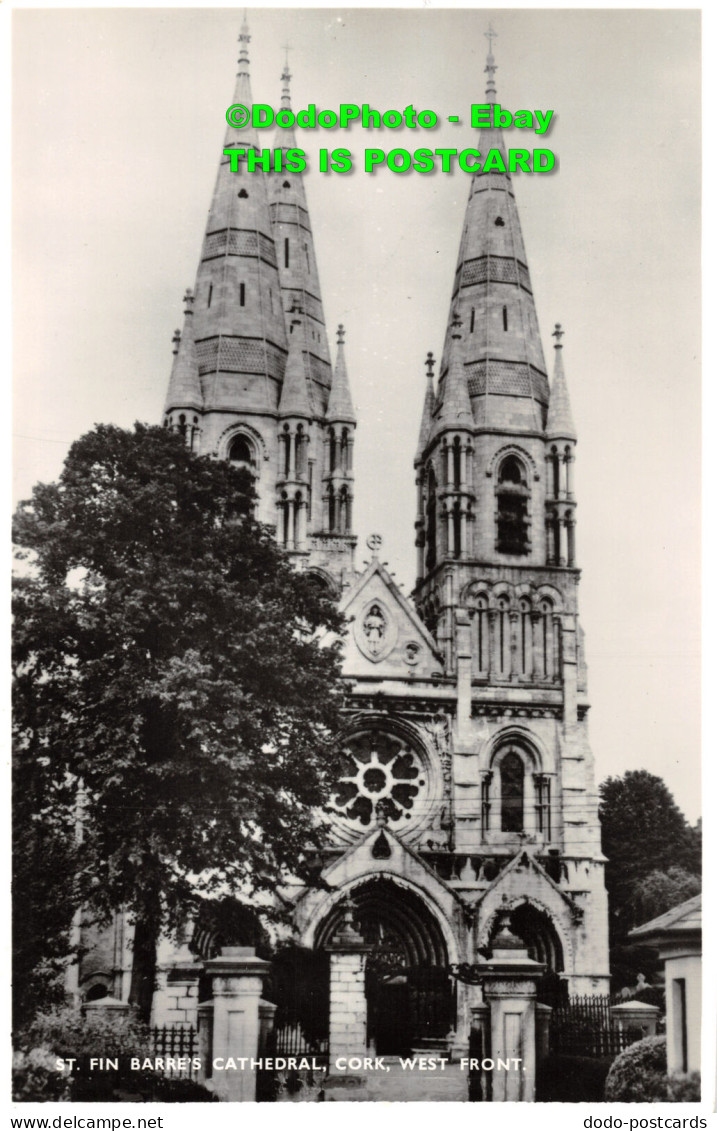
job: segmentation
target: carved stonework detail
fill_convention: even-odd
[[[354,637],[359,650],[373,663],[377,663],[386,658],[393,649],[396,643],[398,632],[395,622],[382,602],[378,600],[372,600],[365,607],[354,624]]]

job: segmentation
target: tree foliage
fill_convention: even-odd
[[[36,791],[53,798],[54,812],[67,818],[79,801],[82,812],[82,842],[74,847],[77,898],[104,915],[125,906],[136,918],[135,960],[143,946],[150,965],[159,930],[176,924],[203,898],[239,893],[245,901],[272,892],[286,871],[303,876],[306,850],[323,836],[314,809],[324,802],[337,768],[333,738],[338,725],[341,620],[334,606],[309,579],[293,570],[269,533],[253,517],[250,475],[221,462],[195,456],[168,430],[137,425],[133,432],[102,425],[73,444],[58,483],[38,486],[15,515],[14,534],[21,565],[14,598],[16,775],[34,778]],[[21,807],[16,818],[24,831],[30,822],[45,828],[48,820]]]
[[[600,785],[600,812],[603,851],[608,860],[605,877],[608,894],[611,955],[611,968],[619,986],[634,982],[639,971],[650,977],[657,971],[656,957],[647,947],[631,945],[626,937],[631,929],[690,897],[700,890],[701,858],[701,837],[699,825],[691,828],[662,779],[644,770],[626,772],[624,777],[610,777]]]

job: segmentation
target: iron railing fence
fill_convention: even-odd
[[[149,1030],[155,1059],[163,1058],[164,1063],[160,1070],[168,1078],[197,1080],[199,1073],[197,1066],[199,1055],[198,1031],[192,1026],[157,1026]]]

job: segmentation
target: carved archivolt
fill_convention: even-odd
[[[213,454],[218,458],[224,459],[228,458],[229,449],[233,439],[240,435],[245,436],[255,449],[257,454],[257,461],[260,457],[266,462],[270,457],[263,437],[259,431],[245,422],[235,422],[224,430],[217,439]]]
[[[495,452],[486,470],[486,476],[490,477],[494,476],[497,465],[508,455],[513,455],[518,459],[527,464],[531,470],[535,481],[540,480],[540,475],[535,461],[528,451],[521,447],[515,444],[509,444],[502,447]]]

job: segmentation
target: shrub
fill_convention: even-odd
[[[153,1057],[149,1029],[130,1014],[119,1015],[96,1010],[85,1014],[75,1006],[63,1006],[51,1009],[39,1015],[16,1036],[17,1049],[13,1064],[13,1099],[20,1101],[46,1102],[51,1101],[108,1102],[131,1099],[160,1102],[212,1102],[216,1098],[200,1084],[187,1079],[168,1079],[151,1071],[131,1072],[130,1057]],[[87,1059],[98,1056],[116,1058],[120,1062],[118,1071],[87,1071]],[[73,1077],[56,1070],[57,1057],[78,1059]]]
[[[14,1052],[12,1067],[12,1096],[15,1101],[42,1102],[56,1102],[70,1099],[71,1082],[69,1077],[56,1071],[56,1057],[47,1048],[35,1048],[28,1052],[22,1051]]]
[[[662,1036],[644,1038],[626,1049],[616,1058],[608,1074],[605,1086],[605,1100],[609,1102],[664,1102],[669,1100],[666,1055],[666,1038]]]
[[[133,1014],[118,1015],[110,1012],[98,1011],[82,1012],[77,1006],[57,1006],[38,1015],[18,1033],[16,1042],[19,1049],[48,1048],[58,1057],[104,1056],[109,1057],[136,1056],[153,1056],[148,1027],[137,1021]]]
[[[599,1102],[603,1100],[605,1083],[611,1063],[610,1058],[595,1058],[557,1054],[546,1057],[539,1063],[536,1084],[536,1101],[541,1102]]]
[[[686,1103],[691,1102],[701,1102],[701,1077],[700,1072],[696,1071],[686,1075],[676,1075],[668,1077],[668,1099],[672,1102]]]

